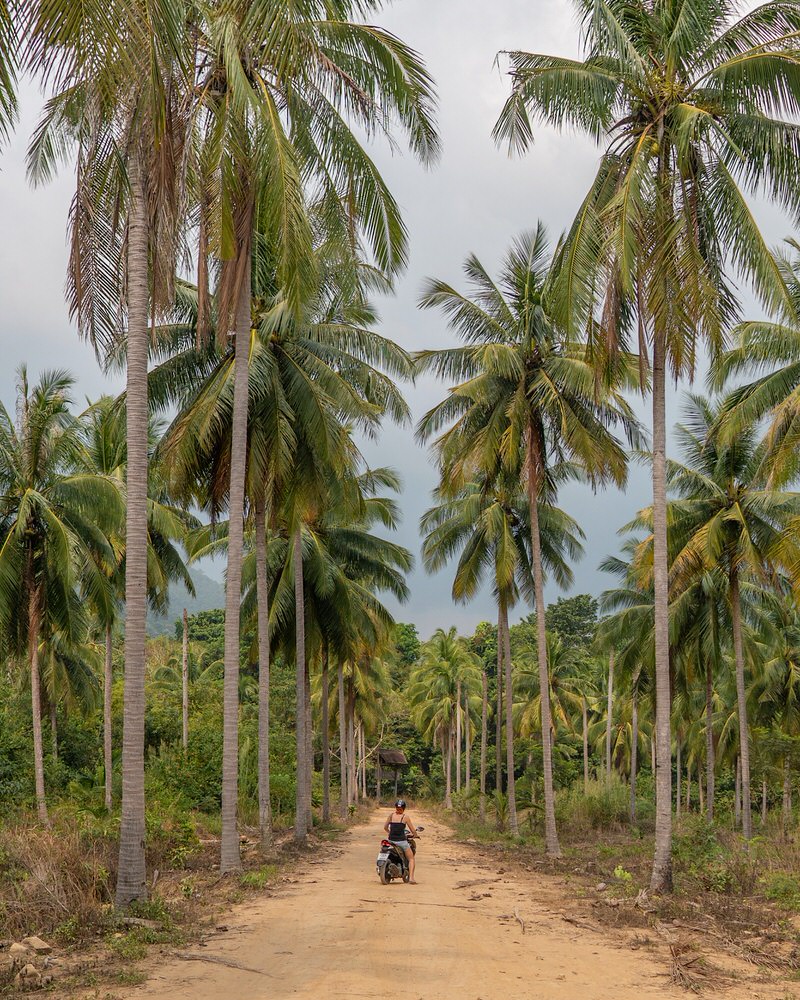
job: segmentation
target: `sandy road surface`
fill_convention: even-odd
[[[294,884],[283,885],[272,895],[241,907],[226,920],[228,931],[208,938],[206,948],[192,947],[188,955],[203,955],[207,960],[172,958],[154,972],[149,984],[126,995],[132,1000],[333,1000],[337,998],[395,998],[409,1000],[662,1000],[687,996],[668,983],[663,962],[644,951],[633,951],[604,935],[567,924],[550,903],[537,901],[535,880],[519,881],[450,839],[448,830],[418,814],[413,817],[426,827],[418,855],[418,885],[380,886],[374,869],[384,811],[370,825],[357,827]],[[515,909],[525,924],[525,934],[514,915]]]

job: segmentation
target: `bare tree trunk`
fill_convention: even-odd
[[[583,741],[583,759],[584,781],[584,790],[587,794],[589,783],[589,755],[588,714],[587,702],[585,696],[582,696],[582,719]]]
[[[339,730],[340,752],[340,817],[346,820],[348,813],[347,776],[348,771],[346,741],[346,713],[343,662],[339,658],[337,670]]]
[[[127,447],[126,485],[125,614],[123,731],[121,765],[122,773],[122,795],[116,904],[123,908],[134,900],[146,899],[144,752],[147,558],[148,538],[148,357],[149,253],[147,195],[138,149],[134,146],[129,167],[130,201],[128,216],[127,263],[126,433]]]
[[[352,805],[356,804],[358,791],[357,784],[356,761],[357,761],[355,731],[355,716],[356,698],[354,677],[350,677],[348,688],[348,723],[350,771],[349,782],[349,800]]]
[[[305,801],[304,808],[307,832],[311,832],[313,828],[313,802],[312,793],[314,762],[313,743],[313,726],[310,672],[310,664],[307,657],[305,657],[304,677],[305,711],[305,771],[303,788]],[[302,618],[305,622],[305,614]]]
[[[513,689],[512,664],[507,607],[503,600],[502,605],[502,622],[504,653],[505,662],[506,744],[507,790],[509,825],[510,832],[514,836],[518,836],[519,830],[516,803],[514,755],[513,710]]]
[[[735,781],[734,816],[734,827],[738,829],[741,824],[742,809],[741,804],[741,760],[737,754],[735,769]]]
[[[381,784],[382,780],[381,757],[381,750],[379,746],[376,752],[376,804],[380,806],[381,798]]]
[[[546,621],[541,543],[538,508],[538,488],[540,477],[536,467],[531,434],[528,449],[528,496],[530,511],[530,519],[532,562],[534,582],[534,596],[536,611],[538,664],[540,691],[541,723],[543,758],[545,839],[547,855],[561,856],[556,824],[551,741],[550,737],[551,727],[550,690],[547,652]]]
[[[452,809],[452,767],[453,745],[452,720],[448,724],[446,738],[446,776],[445,809]]]
[[[766,780],[762,778],[762,791],[761,814],[760,821],[763,828],[767,822],[768,806],[768,789]]]
[[[112,625],[108,623],[105,628],[104,686],[103,719],[104,769],[104,798],[106,810],[110,812],[113,807],[113,755],[112,732],[112,710],[113,664]]]
[[[676,819],[680,817],[681,813],[681,787],[682,783],[681,778],[681,739],[679,733],[676,740],[676,797],[675,801],[676,813]]]
[[[497,652],[497,671],[496,676],[497,680],[496,703],[495,736],[495,748],[496,790],[502,794],[503,788],[502,745],[503,689],[503,664],[504,660],[502,638],[502,614],[498,605]]]
[[[735,666],[739,725],[742,797],[742,824],[743,834],[746,840],[752,839],[750,754],[749,749],[749,730],[747,712],[741,617],[741,607],[738,574],[735,569],[730,572],[730,588]]]
[[[699,811],[702,816],[705,811],[705,807],[703,787],[702,773],[699,763],[698,766],[698,791]]]
[[[361,739],[362,767],[362,797],[365,802],[367,798],[367,760],[366,755],[367,751],[366,746],[366,739],[364,723],[362,718],[360,725]]]
[[[304,597],[302,542],[302,528],[298,525],[294,532],[293,545],[296,633],[295,639],[296,655],[296,740],[297,774],[294,837],[295,841],[305,843],[307,834],[308,824],[305,789],[307,769],[306,759],[307,747],[306,735],[305,676],[306,666],[305,641]]]
[[[182,684],[182,747],[185,753],[188,749],[189,705],[189,700],[188,677],[189,673],[188,664],[188,616],[187,609],[184,607],[182,619],[183,626],[182,645],[182,670],[181,674]]]
[[[638,759],[639,724],[638,719],[638,676],[634,682],[632,694],[632,720],[630,782],[630,820],[632,824],[636,822],[636,794]]]
[[[691,796],[692,774],[692,764],[687,760],[686,775],[686,811],[687,813],[691,812]]]
[[[488,679],[485,669],[482,673],[482,701],[481,734],[480,773],[480,816],[481,822],[485,822],[486,816],[486,781],[487,759],[488,725]]]
[[[713,733],[713,676],[711,663],[709,659],[706,664],[706,801],[706,809],[707,819],[710,824],[714,818],[715,790],[715,755]]]
[[[613,692],[614,670],[615,661],[613,651],[609,654],[608,677],[607,708],[606,739],[606,777],[608,782],[610,782],[612,773],[612,738],[613,716]]]
[[[461,760],[462,735],[461,714],[461,681],[457,681],[456,706],[456,790],[459,794],[461,790],[461,779],[462,775]]]
[[[329,823],[331,818],[330,803],[330,751],[329,728],[329,650],[326,642],[323,653],[321,691],[321,719],[322,741],[323,775],[322,822]]]
[[[28,634],[31,683],[32,723],[33,733],[35,790],[39,823],[50,826],[45,794],[44,766],[39,659],[39,650],[41,611],[39,586],[35,583],[32,557],[31,555],[28,587],[29,597],[29,607]]]
[[[260,837],[263,850],[272,847],[272,823],[270,769],[270,685],[271,657],[269,623],[269,587],[267,559],[266,503],[264,497],[259,497],[254,506],[254,516],[256,559],[256,587],[259,671],[258,676],[258,793]]]
[[[465,752],[465,788],[468,794],[470,790],[471,778],[471,732],[469,706],[469,695],[466,693],[464,706]]]
[[[655,721],[656,763],[655,780],[656,798],[655,847],[650,887],[657,892],[672,891],[671,720],[667,524],[666,481],[666,330],[656,330],[654,335],[652,377],[653,437],[652,483],[653,487],[654,593],[656,706]]]

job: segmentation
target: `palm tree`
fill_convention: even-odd
[[[424,534],[423,557],[427,570],[437,572],[460,550],[452,591],[453,600],[466,601],[475,597],[490,568],[492,585],[498,606],[498,665],[505,665],[506,718],[509,818],[512,833],[517,834],[516,804],[514,780],[514,745],[510,690],[512,683],[510,638],[507,634],[508,608],[516,602],[519,592],[530,595],[533,589],[529,550],[531,536],[528,497],[520,491],[518,479],[500,474],[495,481],[470,482],[454,493],[443,484],[434,495],[441,502],[423,515],[420,526]],[[581,529],[567,514],[551,505],[540,502],[539,517],[542,535],[542,555],[546,569],[554,574],[563,587],[573,580],[569,562],[581,556]],[[503,683],[503,669],[498,669],[498,691]]]
[[[16,98],[16,62],[18,45],[17,36],[17,29],[6,0],[0,0],[0,140],[5,140],[16,118],[17,103]]]
[[[190,594],[194,595],[194,585],[179,548],[189,531],[198,527],[197,518],[173,504],[160,469],[149,460],[147,559],[147,594],[149,606],[154,610],[163,611],[168,607],[170,583],[180,581]],[[127,473],[127,443],[125,407],[111,397],[101,397],[81,415],[82,446],[76,462],[84,472],[109,478],[123,491]],[[94,610],[105,633],[103,733],[104,739],[105,802],[107,810],[112,809],[112,786],[111,697],[113,658],[113,630],[118,619],[125,590],[126,552],[124,532],[111,538],[115,556],[115,563],[108,568],[108,589],[96,595]],[[153,452],[161,429],[155,420],[150,420],[148,428],[149,453]]]
[[[226,584],[226,659],[222,871],[241,868],[236,820],[238,731],[236,706],[240,592],[248,412],[248,366],[251,337],[251,256],[254,230],[266,231],[276,244],[278,281],[286,307],[297,312],[312,281],[312,234],[307,214],[306,191],[313,187],[324,210],[326,227],[350,246],[363,234],[387,274],[403,265],[406,238],[397,207],[341,112],[371,133],[393,118],[409,136],[413,150],[425,160],[435,156],[437,141],[430,114],[432,95],[430,79],[415,54],[387,32],[348,20],[353,13],[378,9],[378,2],[358,3],[351,0],[334,5],[317,0],[300,9],[270,0],[239,1],[210,6],[202,44],[208,58],[201,82],[202,103],[207,119],[204,160],[210,163],[201,176],[201,231],[212,233],[212,242],[201,247],[201,257],[212,245],[221,264],[217,303],[221,332],[235,331],[232,439],[228,504],[231,513]],[[199,328],[204,331],[208,317],[202,308]],[[198,274],[207,279],[208,269],[203,263]],[[201,281],[201,301],[208,299]]]
[[[551,706],[551,721],[550,740],[552,753],[559,726],[565,731],[574,731],[574,718],[579,714],[582,721],[584,740],[584,777],[588,781],[588,734],[586,704],[587,689],[590,685],[585,654],[578,648],[565,645],[557,634],[548,631],[549,698]],[[520,708],[519,721],[519,735],[528,738],[540,731],[541,717],[540,679],[537,649],[523,648],[519,656],[516,686]]]
[[[773,320],[746,321],[739,324],[734,331],[734,346],[713,360],[710,382],[714,389],[721,390],[731,381],[739,381],[744,373],[759,373],[752,383],[735,388],[727,395],[717,431],[723,439],[735,437],[738,432],[769,416],[769,425],[766,437],[767,448],[764,457],[771,481],[777,481],[793,471],[798,429],[800,382],[800,322],[796,319],[800,314],[800,244],[795,240],[786,240],[789,251],[775,253],[775,267],[783,278],[792,302],[790,315]]]
[[[552,500],[559,470],[566,470],[570,462],[579,463],[582,473],[594,483],[625,482],[627,466],[626,453],[609,429],[618,423],[635,437],[635,419],[615,385],[625,380],[629,362],[623,357],[607,381],[596,379],[584,348],[566,337],[553,320],[548,297],[549,249],[545,229],[541,226],[516,240],[502,263],[500,284],[496,284],[476,257],[468,258],[464,270],[475,292],[470,299],[442,281],[430,281],[420,303],[425,308],[441,308],[467,345],[461,348],[424,352],[418,357],[419,368],[461,381],[446,400],[424,417],[418,431],[423,440],[451,421],[454,425],[438,440],[442,466],[450,477],[458,476],[463,468],[475,465],[488,471],[502,465],[507,474],[521,476],[526,484],[530,522],[534,605],[537,611],[537,648],[541,678],[542,732],[550,732],[542,539],[538,513],[540,499]],[[556,828],[551,749],[544,741],[545,828],[548,854],[560,854]]]
[[[423,647],[421,660],[409,679],[408,698],[423,734],[436,746],[437,740],[441,748],[445,781],[445,808],[452,809],[452,769],[459,684],[466,682],[470,688],[476,689],[480,681],[479,660],[469,650],[464,640],[458,636],[455,628],[451,627],[447,632],[440,628]]]
[[[54,91],[29,152],[29,171],[35,181],[47,180],[74,144],[78,151],[78,184],[71,212],[70,307],[81,331],[101,353],[111,351],[123,329],[126,342],[127,497],[125,583],[125,688],[122,754],[123,792],[117,896],[120,906],[146,896],[144,770],[145,654],[147,595],[148,423],[147,366],[150,320],[172,305],[180,231],[185,219],[186,149],[189,137],[194,47],[190,19],[184,0],[112,0],[101,9],[62,3],[27,4],[25,64],[40,73]]]
[[[72,379],[65,372],[45,372],[36,386],[30,388],[24,367],[19,374],[16,423],[0,403],[0,624],[5,652],[27,657],[31,686],[36,800],[40,822],[47,823],[42,746],[40,652],[58,632],[62,649],[78,646],[85,636],[86,621],[81,598],[84,593],[92,601],[106,591],[107,569],[115,563],[111,537],[119,530],[124,512],[118,485],[104,476],[85,473],[78,468],[81,426],[70,411]]]
[[[559,276],[553,298],[570,332],[589,324],[599,367],[624,343],[628,327],[634,327],[640,348],[642,388],[647,386],[648,353],[652,350],[653,462],[657,724],[657,822],[652,889],[671,889],[671,837],[670,696],[666,487],[666,376],[692,375],[698,338],[706,339],[714,355],[737,308],[725,267],[729,264],[750,281],[767,308],[794,311],[786,287],[750,211],[740,183],[752,194],[764,188],[792,211],[800,210],[800,127],[795,123],[800,105],[800,81],[795,52],[800,12],[794,0],[775,0],[739,17],[735,0],[575,0],[586,56],[581,60],[522,52],[511,52],[512,91],[495,128],[495,138],[523,151],[533,140],[533,121],[585,131],[604,145],[598,173],[559,252]]]
[[[721,407],[693,394],[687,401],[686,423],[678,428],[685,464],[672,463],[668,468],[670,488],[681,498],[671,504],[674,530],[682,545],[671,566],[674,577],[688,579],[721,566],[727,578],[732,629],[738,710],[743,812],[743,833],[747,840],[752,836],[749,738],[742,619],[741,580],[752,577],[770,580],[780,569],[790,572],[800,563],[800,550],[786,527],[800,516],[800,495],[769,486],[763,471],[767,443],[758,440],[753,426],[724,444],[710,433],[719,421]]]
[[[408,407],[391,379],[411,375],[408,354],[374,330],[375,315],[366,298],[366,284],[379,282],[381,277],[339,252],[321,246],[315,256],[319,287],[305,300],[299,315],[286,311],[279,297],[273,255],[266,239],[257,233],[254,254],[251,349],[248,370],[248,444],[246,454],[246,494],[254,522],[259,586],[259,662],[261,721],[259,782],[262,807],[262,841],[269,842],[268,790],[269,586],[266,556],[267,511],[274,527],[290,496],[296,497],[298,517],[305,506],[325,509],[325,498],[340,469],[359,457],[343,427],[351,424],[373,434],[384,412],[399,420],[407,419]],[[204,505],[214,517],[227,504],[230,478],[235,361],[231,354],[196,348],[199,298],[193,289],[183,286],[183,308],[169,334],[177,352],[151,373],[152,394],[161,406],[177,402],[181,409],[159,448],[177,492]],[[298,662],[298,694],[305,689],[305,662]],[[311,818],[304,816],[296,831],[302,837]],[[310,794],[309,781],[298,783],[298,790]],[[297,740],[306,739],[300,728]]]

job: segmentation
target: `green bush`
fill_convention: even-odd
[[[582,782],[576,784],[566,791],[558,793],[556,801],[557,820],[564,828],[574,832],[584,833],[595,830],[601,830],[624,826],[629,821],[630,795],[629,787],[613,775],[610,781],[591,780],[586,791]]]
[[[788,909],[800,910],[800,885],[796,876],[790,872],[775,871],[764,875],[760,880],[760,885],[764,895],[768,899],[778,903]]]

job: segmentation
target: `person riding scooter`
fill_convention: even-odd
[[[410,884],[417,884],[415,880],[415,854],[409,841],[406,827],[412,837],[420,836],[409,816],[405,812],[407,803],[402,799],[398,799],[395,803],[393,811],[388,818],[384,826],[384,830],[387,834],[388,840],[402,850],[407,858]]]

